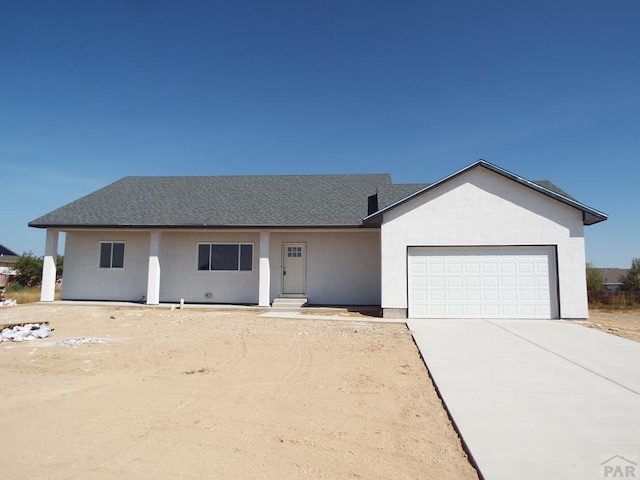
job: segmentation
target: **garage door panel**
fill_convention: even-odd
[[[484,287],[488,288],[490,287],[497,288],[498,284],[498,277],[496,276],[486,276],[482,278],[482,283]]]
[[[445,265],[442,263],[432,263],[434,264],[430,264],[426,267],[428,268],[428,272],[433,275],[442,274],[445,272]]]
[[[418,261],[414,263],[413,262],[412,268],[414,272],[419,273],[423,273],[427,271],[427,263],[423,261]]]
[[[419,292],[414,292],[412,295],[412,299],[415,303],[426,302],[428,301],[427,293],[426,292],[418,291]]]
[[[486,274],[493,273],[497,273],[498,271],[498,265],[492,262],[482,263],[482,272]]]
[[[523,262],[518,264],[518,273],[523,274],[529,274],[534,272],[535,270],[535,266],[533,262]]]
[[[472,304],[474,305],[467,305],[465,309],[465,315],[466,317],[481,316],[482,314],[482,309],[480,305]]]
[[[503,288],[511,288],[515,286],[517,284],[517,280],[515,276],[503,276],[499,278],[500,282],[500,286]]]
[[[479,290],[466,290],[464,293],[464,299],[466,303],[472,303],[474,302],[479,304],[482,297],[482,292]]]
[[[536,293],[537,292],[530,290],[526,290],[528,291],[521,291],[520,294],[520,301],[523,302],[535,302],[537,298]]]
[[[507,261],[500,263],[499,268],[501,274],[515,274],[517,270],[516,263],[511,261]]]
[[[515,290],[502,290],[500,300],[503,302],[516,302],[518,299],[518,292]]]
[[[549,265],[546,263],[536,263],[536,272],[541,273],[548,273],[549,271]]]
[[[409,315],[413,318],[443,318],[450,317],[473,318],[555,318],[557,314],[557,300],[555,272],[555,250],[551,247],[479,247],[457,248],[434,247],[434,248],[409,248]],[[412,295],[419,291],[424,294],[419,296]]]
[[[443,290],[438,290],[430,292],[430,300],[435,302],[440,301],[444,301],[446,298],[446,292]]]
[[[414,279],[414,287],[419,288],[426,288],[427,284],[427,277],[425,276],[416,276]]]
[[[463,299],[463,292],[458,290],[451,290],[449,291],[448,291],[446,296],[448,301],[451,302],[461,302]]]
[[[520,309],[520,314],[524,316],[530,316],[535,315],[536,311],[535,307],[531,305],[527,306],[528,305],[522,305]]]
[[[499,301],[499,292],[496,290],[486,290],[482,292],[482,298],[483,302],[487,303],[491,302],[495,302]]]
[[[480,286],[481,284],[481,278],[482,277],[473,275],[474,276],[466,276],[464,280],[464,286],[467,288],[475,288]]]
[[[534,277],[525,275],[526,276],[520,276],[519,279],[519,284],[521,288],[528,288],[533,287],[536,285],[536,281]]]
[[[482,309],[482,315],[480,316],[492,318],[500,316],[500,310],[498,306],[496,305],[484,305]]]
[[[473,261],[464,265],[464,273],[467,274],[478,274],[481,270],[481,265],[479,261],[477,261],[474,257]]]

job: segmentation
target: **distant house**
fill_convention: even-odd
[[[0,244],[0,288],[4,288],[6,286],[10,276],[14,274],[13,266],[17,260],[18,254],[7,248],[4,245]]]
[[[172,302],[253,304],[268,308],[277,299],[295,297],[313,305],[380,305],[386,318],[586,318],[588,314],[585,272],[584,227],[607,219],[606,215],[576,200],[548,181],[531,181],[481,160],[431,184],[394,184],[388,174],[172,177],[127,177],[30,222],[29,226],[47,229],[44,263],[42,301],[53,301],[58,232],[66,232],[63,300],[144,300],[149,304]]]
[[[599,272],[603,282],[603,285],[606,291],[621,291],[624,279],[629,272],[629,269],[611,268],[597,268],[596,270]]]

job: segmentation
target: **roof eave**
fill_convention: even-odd
[[[171,230],[176,229],[255,229],[259,230],[274,229],[306,229],[310,228],[331,229],[343,229],[362,228],[366,225],[360,224],[316,224],[276,225],[262,224],[258,225],[236,224],[230,225],[208,224],[174,224],[168,225],[164,224],[160,225],[156,224],[53,224],[29,223],[28,226],[35,228],[49,228],[62,230],[85,229],[163,229]]]
[[[583,211],[583,224],[588,226],[591,225],[604,221],[608,219],[608,215],[598,212],[598,215]]]

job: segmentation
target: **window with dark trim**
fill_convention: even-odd
[[[198,261],[197,268],[201,271],[252,271],[253,261],[253,244],[198,244]]]
[[[124,258],[125,244],[122,242],[101,242],[100,247],[100,268],[124,268]]]

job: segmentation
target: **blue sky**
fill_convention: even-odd
[[[25,1],[0,3],[0,169],[3,203],[0,243],[18,252],[44,253],[44,231],[25,226],[31,220],[126,175],[196,175],[390,172],[395,182],[433,182],[481,158],[531,180],[549,179],[584,203],[610,215],[610,220],[585,229],[587,260],[601,267],[629,267],[632,257],[640,257],[640,27],[640,4],[637,0],[593,1],[378,1],[374,0],[304,1],[183,1],[153,0]]]

